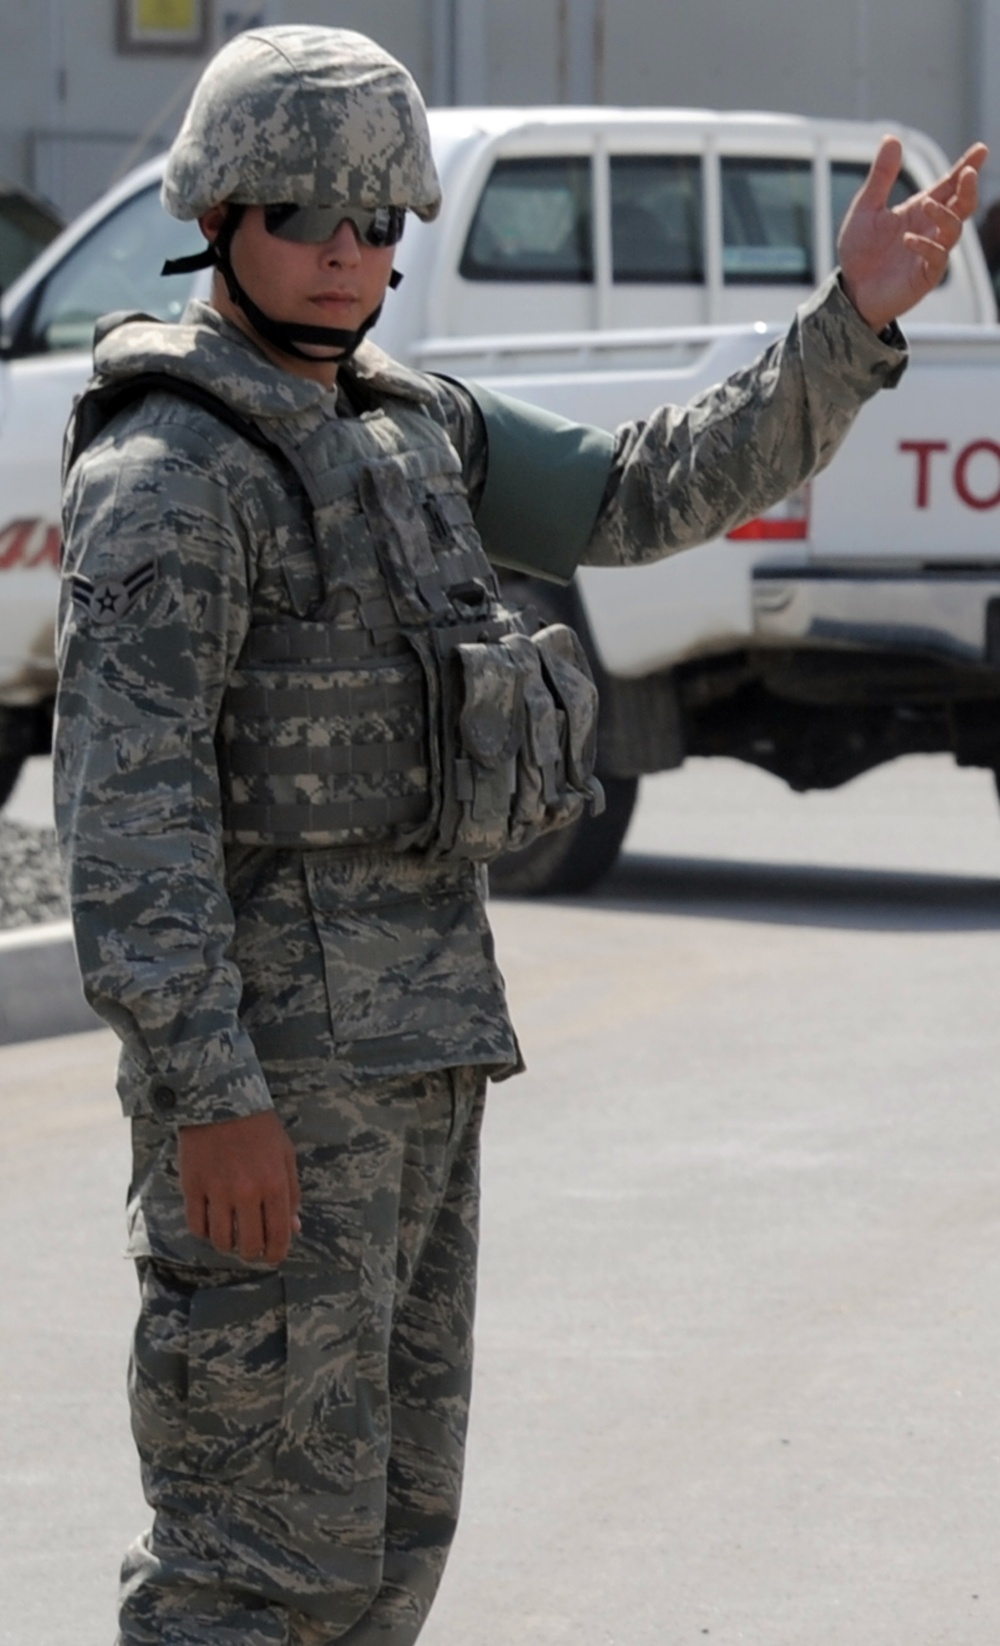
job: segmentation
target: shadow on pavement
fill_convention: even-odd
[[[758,922],[874,930],[955,931],[1000,929],[1000,879],[940,874],[667,857],[624,853],[610,874],[581,904],[655,914],[665,912]]]

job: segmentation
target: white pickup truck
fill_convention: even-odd
[[[599,768],[609,801],[605,812],[501,862],[494,880],[508,891],[583,890],[613,863],[643,774],[677,766],[689,755],[728,755],[763,766],[799,790],[833,786],[904,752],[950,750],[958,761],[1000,770],[1000,343],[994,295],[974,231],[967,230],[946,280],[908,328],[913,362],[900,389],[873,401],[829,470],[785,506],[724,540],[642,570],[584,569],[570,589],[527,583],[511,592],[575,623],[602,687]],[[581,421],[612,427],[665,401],[683,402],[757,353],[834,263],[836,229],[885,128],[771,115],[563,108],[433,111],[431,125],[447,203],[436,225],[409,224],[396,262],[407,278],[388,302],[376,339],[413,366],[476,379]],[[87,378],[94,318],[116,308],[174,316],[204,281],[160,280],[161,262],[200,245],[197,229],[168,219],[158,204],[159,161],[128,176],[58,239],[6,294],[0,384],[0,799],[5,798],[26,755],[47,748],[54,688],[53,615],[59,547],[58,455],[72,396]],[[946,168],[942,153],[921,134],[898,128],[905,149],[901,191],[924,185]]]

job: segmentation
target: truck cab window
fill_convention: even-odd
[[[153,186],[132,197],[101,223],[52,270],[12,328],[12,354],[21,356],[90,349],[96,320],[112,310],[139,310],[162,319],[177,320],[186,302],[190,283],[182,277],[169,279],[159,276],[164,259],[198,250],[205,243],[196,224],[181,223],[170,217],[160,204],[158,188]]]
[[[723,272],[725,284],[811,285],[815,280],[813,250],[813,175],[810,161],[767,157],[755,158],[728,156],[722,159],[723,248]]]
[[[59,233],[63,224],[54,209],[29,197],[18,188],[0,190],[0,288],[8,286]]]
[[[702,163],[695,155],[665,156],[616,156],[611,159],[611,223],[613,276],[615,283],[704,283]]]
[[[586,157],[499,159],[493,168],[476,209],[460,265],[460,274],[469,281],[588,282],[593,280],[591,165]]]

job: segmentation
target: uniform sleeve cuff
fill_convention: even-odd
[[[905,336],[897,321],[893,320],[876,333],[860,313],[848,295],[844,285],[842,271],[838,268],[831,278],[843,304],[866,334],[884,347],[891,349],[895,352],[905,352],[908,347]]]
[[[880,333],[876,333],[856,308],[844,289],[838,267],[798,311],[801,321],[818,323],[821,331],[829,329],[829,322],[835,322],[844,343],[836,352],[843,366],[860,381],[868,378],[874,388],[892,388],[898,384],[907,366],[909,357],[906,338],[895,320]]]
[[[242,1045],[199,1046],[191,1059],[183,1057],[185,1047],[176,1047],[168,1067],[141,1068],[126,1054],[119,1067],[119,1095],[126,1115],[149,1117],[164,1126],[178,1128],[190,1125],[206,1125],[245,1117],[273,1107],[264,1074],[248,1040]]]

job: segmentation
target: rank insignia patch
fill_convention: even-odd
[[[71,579],[73,601],[81,610],[86,611],[92,622],[104,626],[115,623],[131,609],[141,592],[157,579],[155,560],[150,559],[120,579],[101,579],[94,581],[80,574],[74,574]]]

